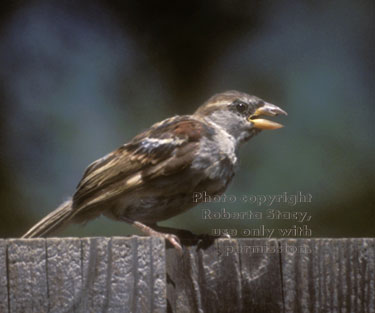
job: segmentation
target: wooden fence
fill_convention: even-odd
[[[375,238],[341,239],[219,239],[212,242],[205,241],[184,246],[184,252],[182,256],[173,248],[165,245],[164,241],[152,237],[131,237],[95,238],[57,238],[24,240],[18,239],[0,240],[0,313],[81,312],[85,313],[124,312],[236,312],[355,312],[375,313]]]

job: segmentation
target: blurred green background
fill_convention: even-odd
[[[267,195],[303,192],[313,195],[312,203],[303,203],[292,207],[285,204],[272,205],[272,209],[286,211],[308,211],[312,217],[308,225],[315,237],[375,236],[374,164],[374,2],[361,0],[311,1],[306,0],[242,1],[119,1],[35,1],[3,1],[0,6],[0,193],[2,202],[0,213],[0,237],[17,237],[72,194],[86,166],[91,162],[116,148],[153,123],[176,114],[189,114],[214,93],[230,89],[235,89],[256,95],[285,109],[290,116],[277,119],[287,126],[279,131],[264,132],[251,140],[241,151],[241,166],[226,195]],[[237,203],[201,205],[162,224],[204,233],[214,228],[253,228],[263,224],[268,228],[288,227],[297,224],[293,221],[208,221],[201,218],[203,208],[220,209],[225,207],[227,211],[267,211],[268,207]],[[71,236],[127,235],[137,232],[127,225],[101,218],[84,226],[70,226],[60,235]]]

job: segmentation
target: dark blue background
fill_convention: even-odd
[[[241,151],[241,167],[227,193],[236,195],[249,194],[260,195],[303,192],[313,194],[312,203],[294,206],[274,205],[272,209],[309,211],[313,218],[308,224],[315,236],[375,236],[374,191],[374,37],[373,2],[352,0],[320,1],[225,1],[216,1],[190,1],[180,4],[170,1],[11,1],[1,3],[0,42],[0,86],[1,126],[0,192],[1,200],[0,233],[2,237],[19,236],[30,226],[72,194],[86,166],[91,162],[116,148],[153,123],[175,114],[189,114],[214,93],[230,89],[236,89],[254,94],[285,109],[290,115],[279,120],[287,126],[279,131],[264,132],[249,142]],[[267,210],[238,202],[200,206],[164,224],[206,233],[216,227],[247,228],[262,224],[271,227],[292,226],[292,222],[251,221],[209,222],[201,218],[202,208],[225,208],[230,211]],[[121,235],[134,232],[128,226],[102,218],[83,227],[72,226],[63,235]]]

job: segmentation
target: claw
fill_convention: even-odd
[[[178,252],[182,255],[183,251],[179,238],[175,235],[171,234],[159,233],[160,234],[174,246]]]
[[[228,233],[224,233],[218,238],[222,238],[231,239],[231,237]]]

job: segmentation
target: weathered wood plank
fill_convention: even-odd
[[[12,239],[8,241],[8,262],[9,308],[10,313],[16,312],[19,313],[41,313],[48,312],[49,308],[47,275],[46,266],[46,243],[44,239],[24,240],[26,239]]]
[[[165,242],[157,238],[134,237],[132,238],[86,238],[82,239],[64,238],[59,238],[24,240],[7,240],[1,241],[0,250],[0,276],[1,313],[8,313],[8,283],[9,285],[10,312],[39,312],[101,312],[166,312],[166,295]],[[6,248],[8,252],[8,258],[6,261]]]
[[[154,250],[151,242],[156,243],[156,238],[151,241],[146,238],[139,237],[141,238],[133,238],[139,243],[133,246],[138,248],[134,252],[137,256],[137,265],[133,268],[135,277],[137,293],[134,293],[133,304],[131,312],[162,312],[163,309],[166,309],[166,299],[165,268],[165,249],[160,249]],[[164,292],[161,290],[155,293],[155,279],[157,280],[157,284],[163,288]],[[156,268],[158,272],[154,272]],[[162,250],[162,255],[159,254]]]
[[[7,257],[6,259],[7,250],[6,241],[1,239],[0,240],[0,312],[8,313],[8,287],[7,266]]]
[[[96,238],[82,239],[82,245],[83,299],[82,312],[165,312],[166,306],[165,286],[164,279],[165,275],[164,242],[156,238],[133,237],[131,238]],[[153,291],[158,287],[158,292]]]
[[[280,266],[280,255],[277,250],[278,246],[277,240],[259,240],[243,239],[238,242],[240,250],[241,264],[241,279],[243,287],[242,295],[243,303],[243,312],[282,312],[283,305],[282,292],[282,286]]]
[[[281,312],[283,307],[282,298],[282,288],[280,270],[280,259],[277,253],[266,253],[272,249],[277,249],[277,240],[231,239],[218,239],[215,244],[207,247],[192,246],[185,249],[184,254],[181,258],[174,249],[168,249],[167,256],[168,299],[171,312]]]
[[[165,248],[165,242],[156,238],[134,236],[130,238],[65,238],[0,240],[0,313],[27,312],[169,312],[332,312],[375,313],[375,238],[335,239],[221,239],[196,243],[186,242],[182,256],[172,247]]]
[[[306,247],[305,252],[297,252],[293,249],[286,250],[282,255],[282,268],[285,312],[351,312],[356,313],[375,312],[375,263],[375,239],[292,239],[278,240],[282,246],[297,247]]]
[[[110,262],[110,238],[82,238],[82,284],[83,288],[82,293],[82,310],[95,313],[105,312],[108,308],[109,298],[108,283],[110,267],[109,260]]]
[[[49,312],[72,312],[70,313],[82,312],[81,307],[82,282],[81,259],[81,240],[77,238],[66,238],[62,239],[54,238],[46,240],[47,250],[47,271]]]

